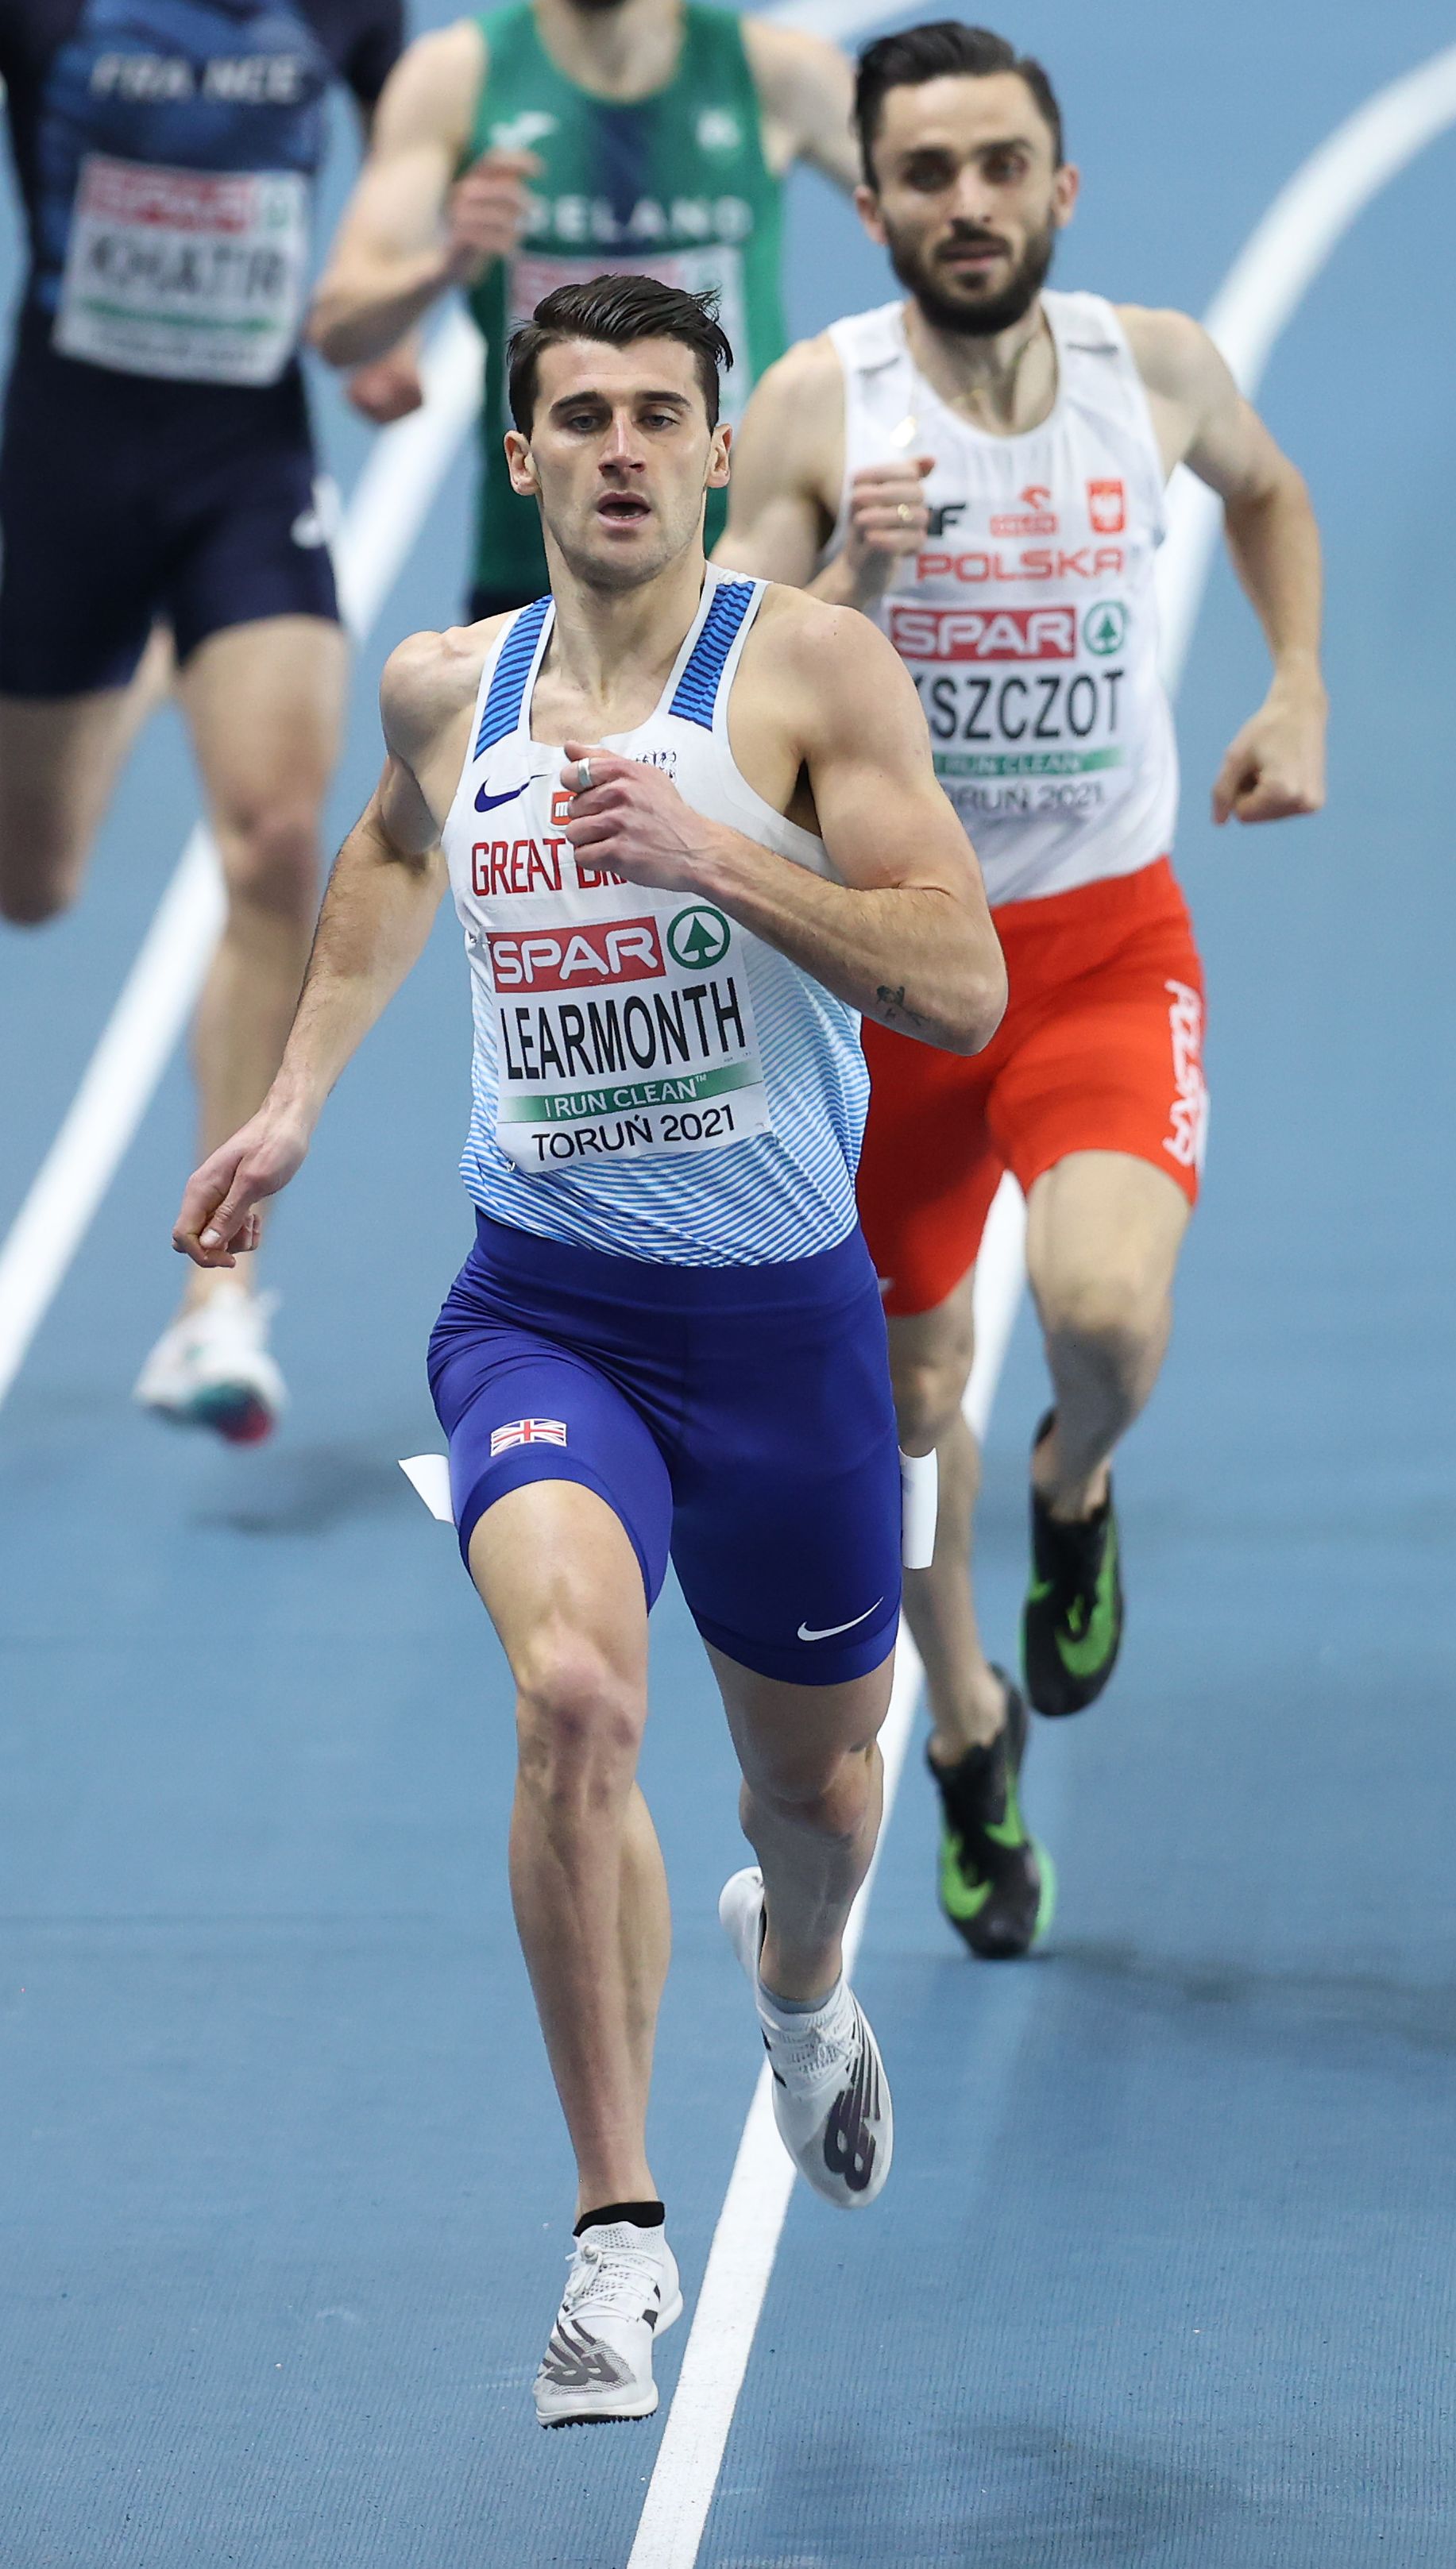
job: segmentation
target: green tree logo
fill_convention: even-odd
[[[1087,649],[1099,656],[1107,656],[1121,648],[1126,636],[1129,619],[1125,604],[1115,600],[1100,600],[1089,608],[1084,619],[1083,632]]]
[[[703,970],[719,962],[728,951],[732,932],[727,918],[716,909],[706,905],[695,905],[676,914],[667,928],[667,944],[673,959],[686,968]]]

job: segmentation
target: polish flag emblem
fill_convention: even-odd
[[[566,1425],[562,1421],[545,1418],[526,1418],[497,1427],[492,1431],[490,1449],[492,1459],[516,1447],[537,1443],[546,1443],[564,1447],[567,1441]]]
[[[1087,496],[1090,520],[1093,531],[1099,535],[1115,535],[1126,531],[1125,489],[1122,480],[1094,479],[1087,483]]]

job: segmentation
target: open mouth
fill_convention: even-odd
[[[648,504],[638,496],[627,493],[606,494],[596,505],[596,516],[609,524],[634,524],[650,516]]]

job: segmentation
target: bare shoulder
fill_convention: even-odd
[[[766,370],[755,387],[744,422],[748,435],[772,436],[776,453],[783,453],[786,445],[798,457],[827,438],[842,435],[844,411],[844,375],[840,357],[828,332],[797,343]]]
[[[466,19],[422,35],[409,46],[393,72],[381,102],[380,117],[395,143],[437,140],[463,150],[470,133],[488,68],[486,40],[478,21]]]
[[[845,55],[825,37],[759,17],[746,15],[740,21],[745,52],[760,92],[784,83],[809,83],[843,90],[848,100],[852,84]]]
[[[759,99],[765,149],[771,166],[779,176],[798,158],[806,158],[847,190],[854,188],[859,175],[858,152],[853,130],[854,76],[846,55],[824,37],[757,17],[743,17],[740,22],[749,70]]]
[[[1121,305],[1117,307],[1135,363],[1149,390],[1175,402],[1202,393],[1217,376],[1226,372],[1224,361],[1204,326],[1187,313],[1174,309]]]
[[[768,586],[750,641],[756,677],[817,734],[863,735],[867,725],[878,732],[887,713],[896,716],[908,706],[915,713],[916,730],[923,731],[912,684],[899,654],[875,623],[857,609],[826,602],[799,589],[773,583]]]
[[[472,626],[414,633],[398,645],[385,664],[380,689],[381,714],[388,745],[412,765],[429,752],[444,729],[463,711],[473,706],[489,649],[507,618],[498,616]]]
[[[843,403],[844,368],[830,331],[826,330],[794,344],[763,373],[756,391],[772,386],[775,399],[785,403],[806,399]]]

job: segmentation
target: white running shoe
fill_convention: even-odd
[[[862,2010],[844,1979],[822,2007],[801,2015],[776,2012],[759,1979],[758,1962],[763,1932],[763,1880],[758,1868],[747,1868],[730,1879],[720,1897],[719,1918],[753,1987],[773,2080],[773,2106],[780,2137],[805,2178],[820,2195],[841,2209],[863,2208],[875,2200],[889,2176],[894,2148],[893,2106],[877,2041]]]
[[[588,2227],[575,2242],[563,2300],[534,2386],[536,2412],[543,2427],[635,2419],[651,2415],[658,2406],[658,2391],[653,2376],[654,2338],[678,2319],[683,2306],[676,2264],[662,2228],[646,2229],[624,2221]]]
[[[152,1350],[135,1385],[134,1397],[142,1406],[177,1424],[208,1426],[230,1443],[253,1444],[268,1436],[287,1402],[282,1375],[266,1344],[267,1324],[277,1301],[273,1294],[255,1296],[229,1279],[172,1323]]]

